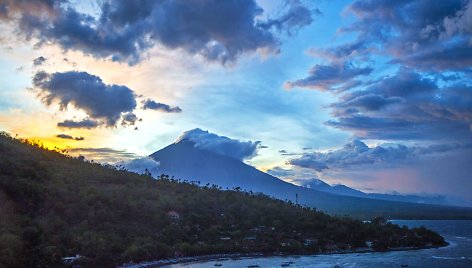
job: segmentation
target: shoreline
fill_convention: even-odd
[[[187,257],[175,258],[144,262],[133,264],[124,264],[117,267],[119,268],[144,268],[163,267],[169,265],[188,263],[195,263],[216,261],[223,261],[231,259],[235,260],[239,259],[248,258],[275,257],[306,256],[327,255],[344,254],[367,253],[383,253],[399,251],[407,251],[427,249],[441,248],[450,246],[450,243],[446,241],[446,244],[441,246],[410,247],[393,248],[386,250],[374,250],[366,248],[363,248],[355,250],[339,250],[328,252],[309,254],[303,254],[263,253],[240,253],[218,254],[213,254]]]

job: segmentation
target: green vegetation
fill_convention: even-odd
[[[222,191],[215,186],[198,186],[193,183],[178,181],[163,175],[158,181],[147,175],[140,175],[66,156],[60,152],[43,149],[40,145],[14,139],[3,133],[0,137],[0,267],[46,267],[63,266],[62,257],[79,255],[83,256],[79,261],[84,266],[97,267],[111,267],[131,261],[135,262],[180,256],[189,256],[218,253],[253,252],[314,253],[367,247],[367,241],[372,241],[372,247],[377,250],[384,250],[395,247],[408,247],[440,246],[446,244],[441,236],[424,228],[410,229],[387,223],[381,218],[368,224],[349,218],[332,217],[312,209],[235,189],[231,191]]]

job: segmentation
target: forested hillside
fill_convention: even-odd
[[[215,187],[202,187],[163,176],[158,181],[147,175],[140,175],[66,156],[59,152],[45,149],[38,145],[14,139],[2,132],[0,143],[0,267],[46,267],[63,266],[62,257],[80,255],[79,264],[91,267],[111,267],[131,261],[151,260],[179,256],[189,256],[216,253],[252,252],[271,253],[277,252],[294,253],[314,253],[345,249],[364,248],[367,241],[372,241],[375,250],[407,246],[419,247],[445,245],[441,236],[424,228],[409,229],[379,221],[367,224],[352,219],[332,217],[313,209],[238,190],[223,191]]]

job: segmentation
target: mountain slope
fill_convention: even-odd
[[[445,219],[472,218],[472,208],[465,208],[397,202],[330,194],[326,192],[300,187],[281,180],[235,159],[209,151],[195,148],[194,143],[188,140],[185,140],[172,144],[150,155],[154,159],[160,163],[160,172],[174,176],[178,178],[201,182],[201,185],[210,184],[215,184],[229,189],[237,187],[254,192],[262,192],[271,196],[284,200],[296,201],[296,194],[300,204],[311,206],[329,213],[341,215],[349,215],[364,219],[369,219],[375,216],[385,216],[398,219]]]

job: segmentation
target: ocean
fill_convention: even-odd
[[[221,267],[239,268],[253,265],[257,265],[262,268],[267,267],[280,267],[284,263],[290,267],[338,267],[342,268],[347,267],[380,267],[384,268],[393,267],[465,267],[469,268],[472,267],[472,221],[450,220],[394,220],[393,223],[410,227],[424,226],[441,234],[450,245],[442,248],[427,249],[406,251],[396,251],[388,252],[340,254],[324,255],[298,256],[282,256],[232,259],[213,261],[189,263],[171,265],[166,267],[215,267],[215,264],[221,264]]]

